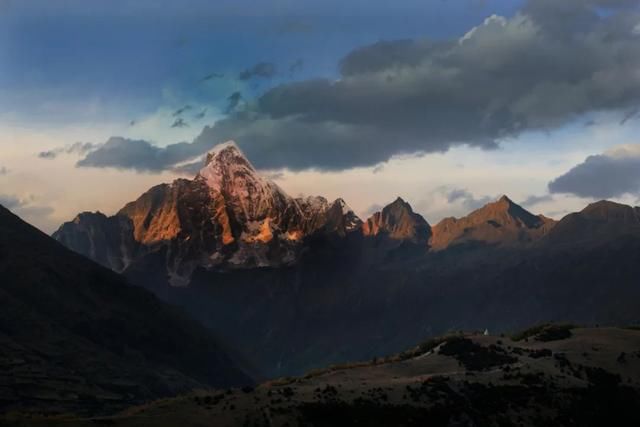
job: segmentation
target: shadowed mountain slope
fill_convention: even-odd
[[[0,206],[0,344],[2,348],[0,384],[0,409],[4,411],[28,408],[47,412],[86,411],[107,411],[147,399],[171,395],[204,386],[225,386],[250,382],[249,378],[236,366],[207,329],[189,318],[178,309],[167,305],[145,290],[128,284],[122,277],[67,249]]]
[[[560,221],[542,242],[546,247],[557,246],[555,247],[577,244],[583,244],[596,245],[631,236],[640,236],[640,208],[603,200],[589,205],[581,211],[567,215]]]

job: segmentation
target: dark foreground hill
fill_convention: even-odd
[[[0,360],[0,412],[20,411],[39,412],[106,412],[149,399],[173,395],[198,387],[236,385],[250,382],[205,328],[143,289],[129,284],[119,275],[67,249],[0,206]]]
[[[116,416],[97,419],[66,419],[39,423],[32,419],[28,425],[79,427],[101,425],[128,427],[141,426],[268,426],[281,427],[313,426],[318,427],[365,426],[369,427],[412,426],[635,426],[640,425],[640,331],[611,328],[577,329],[556,325],[531,330],[514,338],[468,334],[457,334],[429,341],[412,350],[389,358],[312,372],[301,378],[284,379],[249,388],[210,392],[199,392],[130,409]]]

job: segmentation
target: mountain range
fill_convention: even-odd
[[[298,262],[309,239],[321,237],[337,239],[359,238],[373,246],[411,244],[424,250],[442,250],[461,243],[476,242],[506,246],[519,246],[538,240],[549,232],[556,224],[555,220],[529,213],[505,196],[463,218],[446,218],[433,228],[400,197],[363,222],[341,198],[331,202],[322,197],[292,198],[275,184],[258,173],[233,141],[219,145],[207,154],[204,166],[193,180],[181,179],[154,187],[110,217],[100,213],[83,212],[72,221],[64,224],[52,236],[68,247],[93,259],[117,272],[126,272],[162,252],[169,284],[175,286],[188,285],[195,268],[213,270],[287,266]]]
[[[341,198],[331,202],[322,197],[292,198],[274,183],[261,176],[232,141],[212,149],[199,173],[191,180],[181,179],[154,187],[111,217],[86,211],[62,226],[52,236],[64,245],[125,276],[132,283],[147,288],[166,301],[181,306],[241,354],[264,375],[271,377],[301,373],[309,369],[349,360],[358,360],[397,352],[426,337],[457,329],[513,330],[540,321],[563,320],[593,324],[629,324],[640,320],[640,288],[636,279],[640,273],[640,209],[605,201],[597,202],[558,221],[529,212],[505,196],[461,218],[448,218],[432,226],[400,197],[365,220],[360,219]]]

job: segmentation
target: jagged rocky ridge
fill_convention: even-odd
[[[363,222],[341,198],[331,202],[322,197],[292,198],[274,183],[260,176],[233,141],[219,145],[207,154],[205,165],[193,180],[179,179],[172,183],[155,186],[110,218],[100,213],[81,212],[73,221],[63,224],[53,237],[68,247],[95,260],[117,272],[125,272],[153,262],[155,266],[163,264],[171,285],[187,285],[196,268],[213,269],[229,269],[284,266],[296,263],[304,252],[309,238],[320,236],[344,239],[351,236],[364,242],[363,252],[371,245],[377,246],[376,259],[405,244],[422,251],[444,249],[452,245],[472,241],[506,245],[526,244],[539,239],[553,227],[556,221],[540,216],[534,216],[505,197],[461,219],[448,218],[432,228],[424,218],[412,210],[410,204],[399,198]]]
[[[133,404],[189,391],[195,388],[241,385],[253,382],[211,331],[179,310],[161,301],[149,292],[130,284],[121,276],[71,251],[0,206],[0,344],[2,351],[0,358],[0,410],[3,414],[23,410],[51,413],[101,413],[118,410]]]
[[[173,285],[188,284],[192,272],[197,268],[249,268],[286,265],[294,263],[302,252],[304,238],[315,233],[334,234],[341,237],[360,228],[361,221],[341,198],[330,203],[322,197],[292,198],[274,183],[260,176],[234,143],[228,142],[220,145],[207,154],[205,165],[193,180],[179,179],[170,184],[162,184],[152,188],[136,200],[128,204],[111,218],[99,213],[82,212],[71,222],[63,224],[52,236],[68,247],[95,260],[117,272],[122,272],[146,259],[161,256],[165,261],[166,271]]]

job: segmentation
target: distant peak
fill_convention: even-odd
[[[363,233],[367,236],[375,236],[382,232],[390,238],[398,240],[410,240],[418,242],[426,243],[431,233],[431,229],[428,223],[421,215],[414,213],[410,205],[399,196],[393,202],[387,205],[380,211],[373,214],[363,226]]]
[[[630,206],[622,204],[607,200],[602,200],[595,202],[591,203],[584,208],[583,211],[589,211],[597,209],[605,209],[626,208],[630,208]]]
[[[393,202],[383,208],[383,213],[389,214],[392,212],[398,213],[402,211],[406,211],[410,213],[414,213],[413,212],[412,208],[409,203],[404,200],[400,197],[397,197]]]
[[[76,217],[71,221],[76,224],[80,223],[85,220],[89,220],[93,218],[97,218],[106,219],[107,217],[106,215],[98,210],[94,212],[88,211],[84,211],[76,215]]]
[[[581,211],[580,213],[585,216],[595,218],[632,218],[635,222],[640,222],[640,210],[631,206],[606,200],[602,200],[590,204]]]
[[[333,203],[333,205],[339,206],[343,213],[353,212],[353,209],[347,204],[343,198],[337,198]]]
[[[506,195],[503,195],[494,202],[490,202],[479,209],[479,211],[500,212],[507,212],[513,215],[517,215],[523,211],[527,211],[516,203]]]

